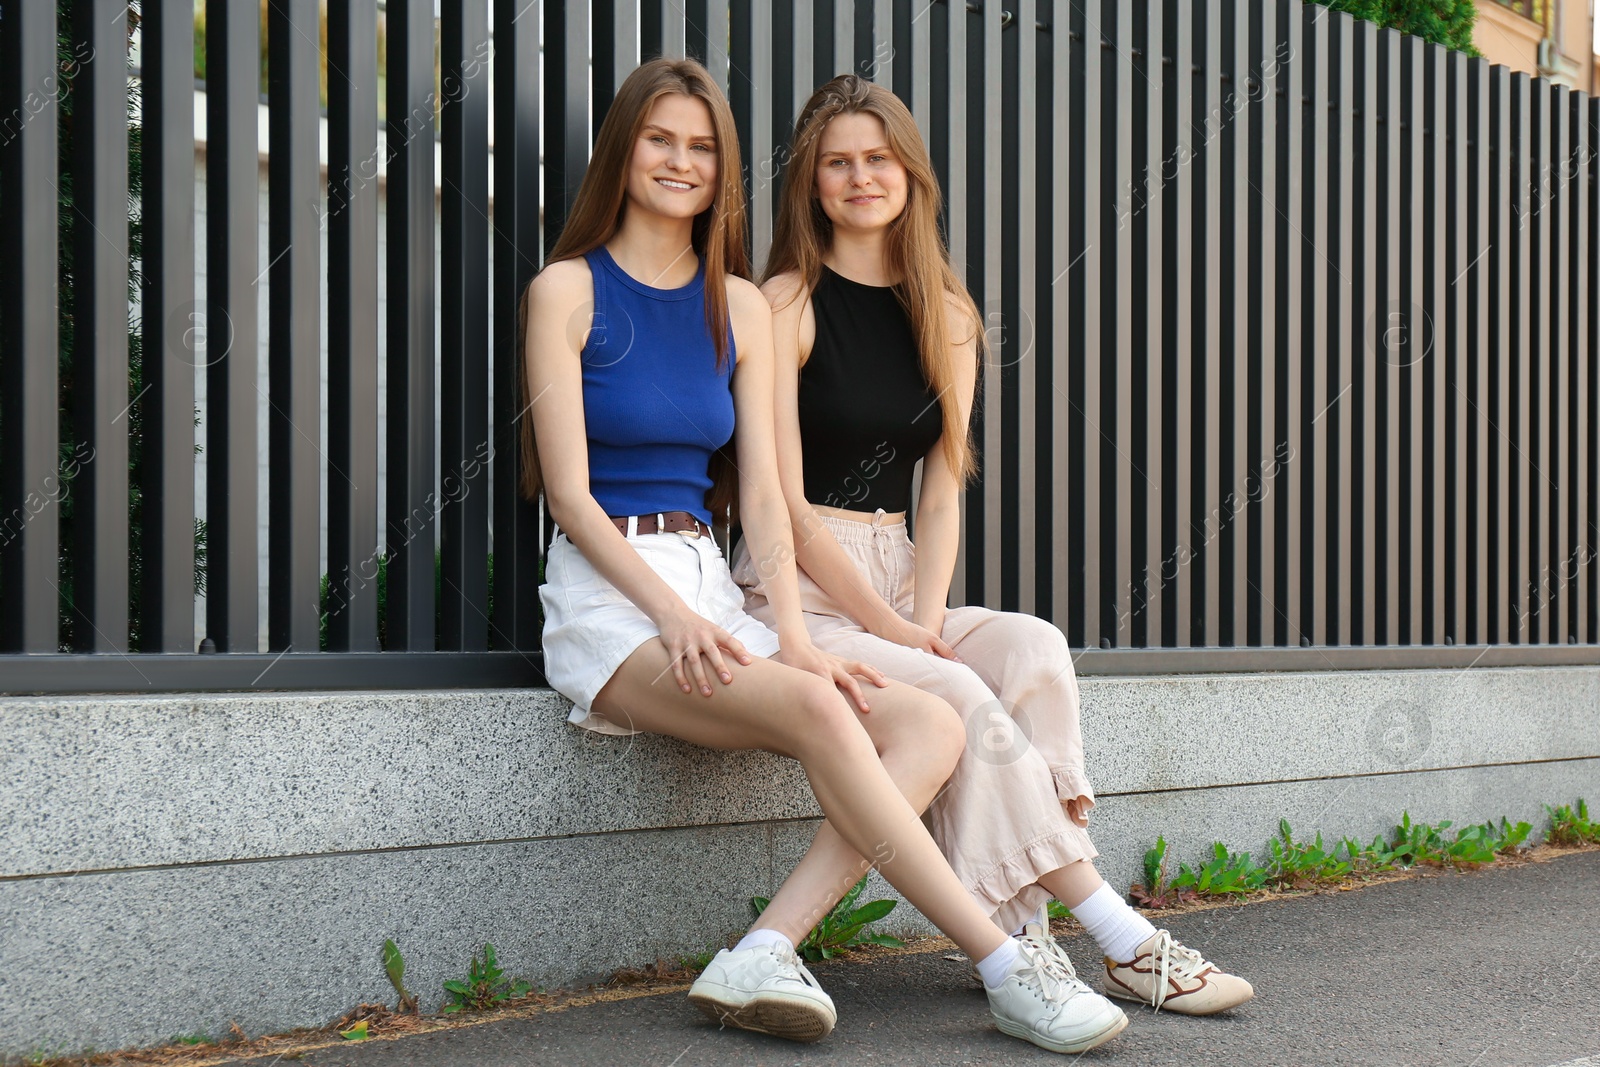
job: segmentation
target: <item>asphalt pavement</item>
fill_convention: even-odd
[[[1256,999],[1227,1014],[1195,1019],[1125,1004],[1132,1023],[1117,1039],[1080,1057],[1085,1064],[1161,1067],[1165,1065],[1448,1065],[1458,1067],[1600,1067],[1600,852],[1590,851],[1500,870],[1454,873],[1174,916],[1165,921],[1179,938],[1255,984]],[[687,1004],[682,989],[390,1040],[307,1051],[297,1061],[310,1067],[809,1067],[824,1065],[1010,1065],[1059,1063],[1064,1059],[998,1032],[966,962],[947,959],[948,949],[830,962],[812,966],[838,1007],[839,1023],[828,1039],[808,1046],[716,1026]],[[1094,943],[1082,934],[1060,938],[1091,984],[1098,986]],[[234,1061],[263,1067],[284,1062],[270,1058]]]

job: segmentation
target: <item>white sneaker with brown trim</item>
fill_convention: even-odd
[[[1209,1015],[1237,1006],[1253,997],[1253,988],[1248,981],[1222,971],[1195,951],[1175,940],[1166,929],[1159,930],[1140,945],[1133,960],[1123,964],[1106,957],[1104,991],[1109,996],[1142,1002],[1155,1008],[1193,1015]]]

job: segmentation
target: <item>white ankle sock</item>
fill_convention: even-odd
[[[978,961],[976,965],[985,985],[989,988],[998,988],[1012,968],[1019,955],[1018,944],[1014,938],[1008,938],[1001,946],[982,960]]]
[[[786,936],[780,932],[767,928],[758,928],[747,933],[734,947],[734,952],[758,946],[773,945],[778,945],[791,952],[795,949],[793,942]]]
[[[1128,962],[1135,956],[1138,946],[1155,933],[1155,927],[1114,892],[1108,884],[1103,883],[1098,889],[1082,902],[1071,906],[1072,914],[1096,940],[1105,956],[1119,962]]]

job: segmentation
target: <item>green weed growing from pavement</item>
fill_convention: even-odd
[[[863,877],[813,929],[795,949],[808,961],[828,959],[843,954],[853,947],[865,944],[873,944],[900,947],[905,943],[893,937],[874,933],[868,925],[885,917],[893,910],[897,902],[890,900],[876,900],[856,908],[856,902],[865,888],[867,878]],[[768,897],[751,897],[752,905],[759,916],[771,902]]]
[[[393,939],[386,939],[383,948],[383,955],[385,971],[399,998],[397,1013],[419,1014],[418,998],[409,992],[403,982],[405,967],[403,958]]]
[[[1528,847],[1526,842],[1532,830],[1532,825],[1524,821],[1512,825],[1507,818],[1501,817],[1498,830],[1492,820],[1482,824],[1486,837],[1492,842],[1496,854],[1513,854]]]
[[[1575,807],[1564,805],[1553,808],[1545,806],[1552,823],[1544,840],[1549,844],[1566,847],[1600,843],[1600,821],[1590,821],[1585,799],[1578,798]]]
[[[1196,869],[1192,869],[1186,864],[1180,864],[1180,874],[1172,882],[1174,889],[1192,889],[1198,896],[1242,896],[1262,887],[1267,880],[1268,870],[1253,863],[1249,853],[1232,854],[1221,841],[1213,842],[1213,857]]]
[[[531,989],[529,983],[520,980],[514,981],[505,979],[503,970],[498,967],[492,944],[485,943],[482,962],[476,953],[471,960],[467,981],[447,980],[442,985],[454,1000],[443,1007],[444,1013],[453,1013],[465,1010],[484,1011],[499,1005],[510,999],[526,995]]]
[[[1349,859],[1342,860],[1337,857],[1338,845],[1331,850],[1325,849],[1320,831],[1312,843],[1294,842],[1291,829],[1286,819],[1280,819],[1279,828],[1280,836],[1271,842],[1272,862],[1269,879],[1277,888],[1306,888],[1343,879],[1351,873],[1353,865]]]
[[[1522,829],[1526,824],[1511,825],[1502,818],[1502,829],[1497,830],[1492,822],[1464,827],[1457,830],[1452,839],[1445,834],[1454,824],[1447,819],[1436,826],[1421,822],[1413,823],[1406,812],[1395,829],[1393,842],[1390,846],[1392,861],[1396,866],[1409,867],[1420,865],[1473,868],[1494,862],[1500,852],[1514,849],[1532,828]]]
[[[1146,852],[1143,861],[1145,881],[1130,888],[1130,897],[1141,907],[1156,909],[1194,901],[1196,894],[1192,888],[1179,889],[1169,881],[1166,860],[1167,842],[1159,835],[1156,844]]]
[[[1047,905],[1047,915],[1050,920],[1066,919],[1072,917],[1071,911],[1063,904],[1059,900],[1051,899]]]
[[[1364,876],[1391,871],[1395,868],[1392,852],[1382,835],[1377,835],[1369,845],[1363,847],[1355,838],[1345,838],[1342,843],[1346,858],[1351,866],[1351,873],[1358,876]]]

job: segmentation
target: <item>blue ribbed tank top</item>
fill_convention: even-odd
[[[735,427],[730,375],[735,356],[730,324],[727,363],[719,369],[714,345],[705,320],[705,263],[702,256],[694,281],[678,289],[658,289],[640,282],[623,271],[603,245],[585,254],[593,276],[594,308],[592,324],[581,357],[591,494],[609,516],[685,511],[711,523],[704,496],[713,483],[707,469],[712,455],[731,439]]]

